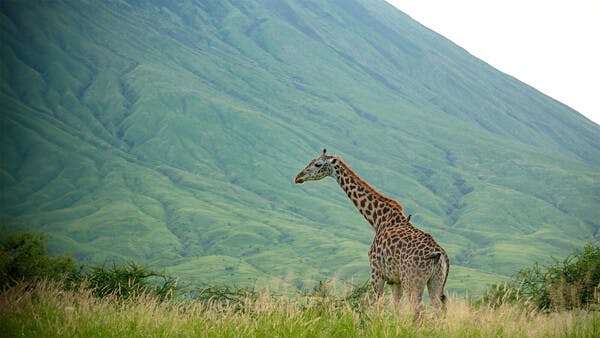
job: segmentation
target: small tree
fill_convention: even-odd
[[[56,279],[62,279],[78,275],[80,271],[72,257],[65,255],[50,257],[46,248],[46,240],[42,234],[36,234],[28,232],[10,233],[0,244],[0,287],[5,287],[11,285],[20,280],[38,280],[43,278]]]

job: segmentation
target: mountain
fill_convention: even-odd
[[[560,257],[586,242],[600,238],[600,127],[570,108],[490,66],[381,0],[131,1],[0,1],[1,52],[0,74],[1,122],[0,221],[8,228],[46,232],[52,252],[70,252],[83,261],[134,260],[163,269],[193,283],[258,284],[302,289],[324,279],[365,281],[369,274],[367,252],[374,233],[332,179],[295,186],[293,176],[325,148],[341,156],[358,174],[384,194],[401,202],[417,226],[431,233],[449,251],[453,265],[448,283],[452,291],[477,290],[487,283],[498,281],[534,260],[546,263],[551,255]]]

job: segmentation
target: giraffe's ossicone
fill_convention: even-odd
[[[415,311],[415,320],[421,320],[423,308],[422,296],[426,285],[430,299],[436,309],[444,311],[447,297],[444,290],[448,275],[450,263],[446,251],[435,241],[431,235],[413,226],[409,217],[405,217],[402,206],[396,201],[383,195],[368,184],[346,165],[339,156],[327,155],[325,148],[322,155],[311,161],[295,178],[294,182],[298,184],[313,180],[319,180],[329,176],[335,179],[359,211],[371,225],[375,231],[375,236],[369,252],[369,258],[371,269],[371,281],[376,300],[382,296],[385,283],[391,286],[393,296],[396,303],[400,302],[403,294],[406,293]]]

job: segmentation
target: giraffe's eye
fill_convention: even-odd
[[[318,168],[322,166],[322,163],[316,163],[315,166],[316,167]]]

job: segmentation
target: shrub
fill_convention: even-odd
[[[489,305],[495,308],[497,308],[505,304],[513,304],[518,302],[522,300],[519,288],[515,287],[515,285],[511,283],[499,283],[493,285],[487,289],[484,293],[475,303],[477,305]]]
[[[556,259],[550,266],[544,268],[537,262],[530,268],[523,269],[513,276],[511,281],[505,284],[497,284],[488,289],[480,299],[479,303],[489,304],[494,306],[498,306],[506,303],[528,303],[541,310],[587,308],[598,305],[598,286],[600,286],[600,246],[596,243],[589,243],[582,249],[575,250],[561,261]]]
[[[354,311],[358,312],[362,312],[363,308],[367,305],[370,295],[373,293],[371,284],[370,280],[366,280],[362,284],[352,285],[352,287],[345,297],[344,300]]]
[[[50,257],[46,248],[46,241],[44,235],[25,232],[20,233],[11,233],[0,243],[0,287],[6,287],[12,285],[21,280],[34,281],[42,279],[52,279],[56,280],[63,279],[78,279],[81,272],[81,266],[78,267],[74,259],[67,255],[63,255],[54,257]]]
[[[259,293],[252,287],[218,286],[206,286],[198,288],[194,291],[189,293],[188,297],[196,301],[200,302],[206,306],[214,306],[215,304],[219,304],[225,308],[233,310],[235,312],[246,312],[251,308],[251,304],[255,303],[259,297]]]
[[[88,267],[89,271],[84,277],[88,287],[92,289],[94,295],[101,298],[110,295],[115,296],[120,299],[126,299],[144,294],[149,294],[157,297],[162,300],[172,297],[176,289],[177,280],[169,275],[152,270],[146,267],[141,266],[134,262],[119,265],[114,263],[109,268],[105,265]]]
[[[563,261],[558,261],[547,270],[546,277],[548,284],[547,292],[551,307],[571,309],[574,308],[586,307],[597,302],[595,297],[595,293],[600,285],[600,246],[597,244],[594,245],[590,243],[583,248],[583,250],[579,250],[566,257]]]
[[[120,265],[114,264],[110,267],[105,266],[89,266],[84,269],[83,265],[77,263],[71,256],[63,255],[52,257],[48,255],[45,237],[41,234],[36,234],[29,232],[22,232],[18,233],[11,233],[1,242],[0,251],[0,288],[10,287],[20,281],[36,282],[45,279],[65,281],[64,286],[68,288],[76,286],[85,281],[85,285],[92,290],[94,295],[98,297],[104,297],[110,294],[120,299],[125,299],[145,293],[164,299],[171,297],[176,289],[176,279],[163,273],[157,272],[132,262]]]

